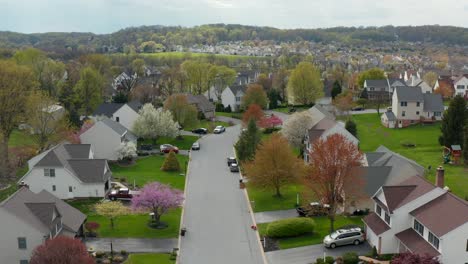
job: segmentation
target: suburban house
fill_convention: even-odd
[[[397,184],[384,186],[379,189],[373,196],[374,204],[374,212],[366,216],[363,220],[365,224],[366,238],[371,246],[375,246],[379,254],[412,252],[423,255],[427,254],[438,259],[443,263],[465,263],[468,259],[468,243],[467,239],[468,229],[468,203],[449,192],[444,186],[444,168],[438,167],[435,186],[419,176],[413,176]]]
[[[2,224],[0,228],[0,254],[2,263],[12,263],[27,264],[34,249],[48,239],[54,238],[59,235],[71,237],[81,236],[83,233],[83,224],[86,220],[86,215],[56,197],[47,191],[43,190],[37,193],[33,192],[26,187],[23,187],[0,204],[0,221]]]
[[[384,126],[390,128],[399,128],[406,127],[412,124],[440,121],[442,119],[442,115],[444,108],[442,97],[440,94],[423,93],[420,87],[415,87],[399,86],[401,87],[396,87],[392,97],[392,110],[382,114],[381,121]]]
[[[225,108],[229,106],[230,106],[231,110],[234,111],[239,111],[241,106],[242,98],[245,95],[246,91],[246,86],[244,85],[231,85],[224,90],[221,95],[221,101]]]
[[[427,84],[426,82],[415,76],[412,76],[406,83],[407,86],[413,87],[417,87],[417,86],[421,87],[422,92],[425,93],[432,93],[432,87]]]
[[[90,128],[80,135],[80,139],[82,144],[91,144],[91,150],[94,154],[95,158],[100,159],[105,159],[114,161],[118,159],[118,155],[117,151],[121,145],[121,143],[128,142],[133,142],[136,146],[137,142],[137,136],[135,135],[120,123],[114,121],[106,117],[104,117]]]
[[[129,84],[132,82],[136,82],[138,75],[135,73],[132,75],[125,72],[123,72],[114,78],[112,84],[112,88],[116,91],[120,91],[118,90],[124,89],[125,86],[133,86],[131,85],[126,85]]]
[[[460,95],[466,99],[468,99],[468,74],[464,74],[466,75],[461,75],[461,76],[454,80],[453,84],[454,86],[455,92],[454,96]]]
[[[363,87],[367,93],[367,99],[372,100],[390,100],[395,87],[400,86],[406,86],[405,80],[397,79],[377,79],[373,80],[365,80]]]
[[[203,95],[198,95],[186,94],[189,105],[190,104],[195,106],[200,114],[204,114],[202,115],[207,119],[213,119],[215,116],[215,107],[212,102],[211,102]]]
[[[62,143],[34,157],[28,161],[29,170],[19,181],[19,183],[28,185],[31,190],[37,193],[45,189],[60,199],[66,199],[90,197],[104,197],[109,189],[112,175],[106,159],[95,159],[90,144],[72,144]]]
[[[313,142],[318,139],[325,139],[329,136],[333,134],[340,134],[356,145],[359,145],[359,140],[346,130],[344,123],[335,120],[335,117],[330,113],[321,107],[317,105],[309,109],[313,119],[313,123],[311,128],[307,130],[305,136],[304,161],[309,163],[309,154],[312,149]]]
[[[324,96],[320,98],[315,101],[315,104],[320,106],[328,110],[332,110],[330,109],[332,106],[332,92],[334,81],[332,80],[326,80],[325,79],[323,88]]]
[[[140,102],[136,101],[132,101],[124,104],[118,103],[104,103],[98,106],[98,107],[90,118],[96,122],[103,117],[107,117],[121,124],[129,130],[132,130],[135,120],[139,117],[139,113],[138,113],[142,106]]]

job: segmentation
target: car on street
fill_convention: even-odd
[[[111,201],[120,200],[128,200],[132,199],[134,195],[139,194],[139,191],[134,191],[130,190],[127,188],[120,188],[118,189],[113,189],[108,195],[108,199],[113,200]]]
[[[192,129],[192,133],[203,135],[201,134],[207,134],[208,130],[205,128],[198,128],[193,130]]]
[[[230,171],[233,172],[239,172],[239,167],[237,163],[231,163],[229,167]]]
[[[228,157],[227,160],[227,164],[229,167],[232,163],[236,163],[237,165],[237,161],[235,157]]]
[[[361,106],[358,106],[353,108],[352,107],[352,111],[361,111],[365,110],[365,108]]]
[[[194,150],[200,150],[200,143],[198,142],[194,142],[192,145],[191,149]]]
[[[223,126],[216,126],[216,127],[213,131],[214,134],[219,134],[225,132],[225,127]]]
[[[178,154],[179,150],[177,147],[169,144],[162,144],[160,147],[160,152],[163,153],[169,153],[171,151],[176,152],[174,153]]]
[[[332,248],[332,249],[338,246],[349,245],[359,245],[359,244],[364,242],[365,240],[365,235],[361,228],[357,227],[358,228],[339,229],[332,233],[326,236],[323,241],[325,247]]]

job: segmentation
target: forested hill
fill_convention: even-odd
[[[391,41],[420,42],[454,45],[468,45],[468,28],[445,26],[404,26],[396,27],[392,26],[378,27],[340,27],[321,29],[280,29],[269,27],[261,27],[237,25],[214,24],[186,28],[188,27],[145,26],[128,28],[109,34],[75,33],[51,33],[25,34],[10,32],[0,32],[0,47],[15,48],[26,46],[31,46],[59,53],[69,50],[95,51],[100,52],[103,46],[121,49],[126,45],[132,45],[136,47],[147,41],[153,41],[166,47],[173,45],[189,46],[195,44],[215,44],[222,41],[243,41],[264,40],[277,42],[304,41],[326,42],[339,41],[352,44],[364,41],[386,42]]]

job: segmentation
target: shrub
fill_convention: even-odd
[[[85,229],[90,232],[93,233],[98,229],[99,229],[100,225],[99,223],[95,222],[86,222],[85,225]]]
[[[229,104],[224,110],[224,112],[229,113],[233,112],[232,111],[231,107]]]
[[[96,258],[103,258],[101,257],[105,256],[105,252],[99,251],[98,250],[95,254]]]
[[[304,234],[313,232],[315,226],[315,222],[309,218],[292,218],[288,219],[279,220],[271,223],[267,226],[267,236],[275,238],[288,237],[298,236]]]
[[[114,258],[113,256],[113,261],[119,263],[123,262],[124,258],[123,256],[115,256]]]
[[[343,257],[344,264],[357,264],[359,263],[359,259],[357,254],[354,252],[348,252],[344,254]]]
[[[374,245],[370,253],[370,256],[374,258],[378,256],[377,250],[375,246]]]
[[[122,250],[120,251],[121,255],[126,255],[129,253],[125,250]]]
[[[179,171],[181,170],[180,165],[175,153],[172,151],[170,151],[168,155],[167,155],[163,164],[161,168],[161,170],[166,171]]]
[[[221,103],[217,103],[215,107],[216,112],[224,112],[225,110],[224,105]]]
[[[316,262],[314,263],[319,264],[333,264],[334,262],[334,258],[330,256],[326,256],[328,257],[325,257],[325,262],[323,258],[317,258]]]

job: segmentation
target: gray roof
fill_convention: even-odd
[[[389,121],[396,121],[396,117],[393,112],[389,111],[388,111],[384,113]]]
[[[99,121],[101,121],[102,122],[113,130],[118,134],[121,136],[122,135],[127,131],[127,128],[126,128],[121,124],[118,122],[112,120],[106,117]]]
[[[366,155],[365,156],[367,160],[368,165],[369,164],[373,164],[382,157],[385,153],[383,152],[368,152],[364,154]]]
[[[126,104],[136,112],[138,113],[139,111],[142,107],[143,106],[142,103],[137,100],[134,100],[129,102]]]
[[[423,110],[426,112],[442,112],[444,111],[444,107],[442,97],[440,94],[435,94],[425,93],[424,95],[423,93],[424,103]]]
[[[204,113],[209,112],[211,112],[215,110],[215,108],[214,104],[209,101],[205,96],[201,95],[197,95],[187,94],[187,99],[190,104],[195,104],[198,110]]]
[[[232,85],[228,86],[228,87],[235,96],[239,91],[240,91],[244,93],[245,93],[247,88],[246,89],[246,85]]]
[[[61,217],[64,228],[76,233],[87,217],[78,210],[69,205],[48,192],[44,190],[37,194],[31,191],[27,188],[23,187],[0,204],[0,208],[4,209],[35,228],[46,234],[50,233],[57,220],[53,222],[52,217],[54,210],[58,212],[57,216]]]
[[[401,84],[402,86],[406,86],[406,84],[404,80],[403,79],[395,78],[389,78],[388,81],[391,87],[392,86],[398,86],[394,84]]]
[[[376,167],[361,167],[357,168],[358,172],[362,176],[364,183],[364,192],[369,196],[373,196],[377,191],[381,187],[385,185],[392,169],[392,166],[380,166]]]
[[[335,116],[324,108],[318,105],[314,105],[313,108],[317,109],[320,112],[326,117],[324,118],[327,118],[331,120],[335,120],[336,118]]]
[[[370,87],[380,87],[386,89],[388,89],[388,84],[387,79],[373,79],[371,80],[365,80],[367,86]]]
[[[107,161],[103,159],[89,159],[89,155],[91,147],[91,144],[71,144],[63,143],[56,146],[47,153],[34,167],[63,167],[72,173],[84,183],[103,183],[111,176],[109,170],[107,174],[103,172],[107,165]]]
[[[93,116],[99,116],[103,115],[108,117],[112,117],[114,113],[124,105],[125,104],[117,103],[102,103],[102,104],[98,106],[96,110],[94,111]]]
[[[421,87],[398,86],[397,86],[396,85],[395,90],[397,94],[398,101],[405,101],[422,102],[424,99]]]
[[[369,166],[392,166],[392,177],[398,178],[417,175],[424,176],[425,172],[425,168],[414,161],[394,152],[383,146],[379,146],[375,152],[380,154],[370,154],[375,156],[380,155],[380,157],[372,162],[368,159]],[[366,152],[366,156],[370,155]]]

